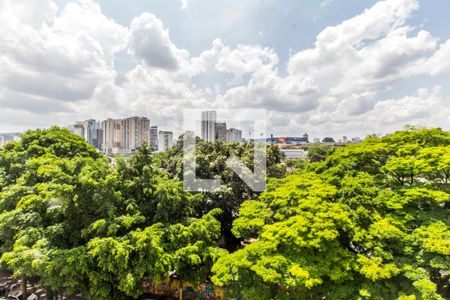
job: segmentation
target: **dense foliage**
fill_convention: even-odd
[[[23,135],[21,142],[8,144],[0,152],[1,191],[0,196],[0,236],[3,265],[22,278],[36,278],[47,288],[47,295],[55,294],[62,290],[71,293],[81,293],[90,299],[118,299],[142,294],[142,281],[154,282],[167,278],[172,271],[180,278],[197,282],[205,279],[218,255],[224,251],[215,245],[220,236],[220,224],[215,217],[220,214],[220,210],[212,210],[197,218],[193,218],[196,205],[201,201],[201,195],[193,195],[184,191],[182,182],[176,179],[169,179],[167,172],[152,165],[152,157],[148,148],[144,147],[127,162],[119,160],[116,168],[111,167],[107,159],[86,143],[83,139],[57,127],[47,130],[31,131]]]
[[[306,164],[295,174],[282,179],[271,180],[269,188],[258,200],[247,201],[242,204],[239,217],[234,221],[233,232],[239,237],[245,238],[250,242],[242,249],[220,258],[213,268],[215,284],[227,286],[249,299],[443,299],[450,296],[448,271],[450,266],[449,195],[448,181],[450,146],[450,134],[437,129],[429,130],[411,129],[381,138],[368,138],[362,143],[334,149],[323,162]]]
[[[197,177],[222,179],[222,186],[216,191],[208,193],[191,193],[184,190],[182,179],[182,140],[173,148],[155,157],[145,145],[128,160],[118,159],[115,165],[80,138],[56,127],[46,130],[28,131],[19,142],[6,144],[0,151],[0,246],[2,267],[11,270],[17,278],[37,280],[46,288],[49,299],[62,291],[68,294],[80,294],[89,299],[119,299],[136,298],[143,293],[143,282],[156,283],[172,276],[195,283],[211,279],[216,284],[245,299],[449,299],[450,236],[449,225],[450,134],[439,129],[421,130],[412,128],[381,138],[371,137],[358,144],[332,148],[322,147],[310,148],[308,160],[290,160],[283,164],[278,147],[267,146],[268,186],[263,194],[253,192],[226,165],[226,160],[233,154],[252,167],[254,145],[197,141]]]

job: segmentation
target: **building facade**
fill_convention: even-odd
[[[100,125],[97,121],[93,119],[90,119],[83,122],[82,121],[83,129],[83,135],[86,141],[90,144],[99,149],[100,149],[101,140],[99,138],[99,130]]]
[[[122,121],[123,125],[123,148],[124,148],[132,152],[140,147],[145,143],[150,143],[150,120],[145,117],[130,117],[132,118],[127,118]]]
[[[164,131],[160,130],[159,133],[159,139],[158,150],[161,152],[165,151],[173,146],[173,133],[170,131]]]
[[[216,138],[215,127],[217,115],[216,117],[216,111],[205,111],[201,113],[201,135],[202,139],[208,142],[214,142]]]
[[[151,148],[153,152],[157,152],[158,150],[159,139],[158,134],[158,126],[151,126],[150,129],[150,148]]]
[[[102,122],[102,129],[103,135],[101,149],[103,152],[108,154],[113,153],[119,153],[120,150],[124,148],[124,137],[123,120],[117,119],[108,119]]]
[[[227,138],[227,126],[225,122],[215,122],[214,128],[215,134],[215,140],[226,142]]]
[[[242,142],[242,131],[234,128],[231,128],[227,130],[227,134],[226,139],[227,142]]]
[[[88,143],[92,145],[98,149],[101,149],[102,139],[102,133],[101,124],[93,119],[88,120],[76,122],[74,125],[68,126],[68,130],[72,133],[79,136],[83,137]]]

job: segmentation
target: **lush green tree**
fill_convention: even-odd
[[[199,281],[207,279],[212,265],[223,252],[216,244],[220,236],[220,224],[215,218],[221,211],[213,210],[196,219],[195,204],[201,200],[201,194],[194,195],[183,190],[183,183],[176,178],[169,178],[167,172],[152,164],[152,154],[145,145],[128,160],[119,160],[116,168],[110,166],[108,160],[82,139],[57,127],[46,130],[29,131],[20,142],[8,144],[0,153],[0,173],[8,175],[1,180],[0,201],[0,230],[1,262],[26,284],[26,277],[37,278],[46,288],[49,299],[63,292],[70,294],[82,293],[88,299],[123,299],[142,295],[142,280],[153,282],[168,278],[170,274],[176,274],[179,278]]]
[[[326,137],[321,141],[324,143],[333,143],[335,142],[333,138],[331,137]]]
[[[307,148],[308,153],[307,155],[307,159],[311,162],[319,162],[324,161],[332,149],[332,148],[328,146],[318,145],[312,145]]]
[[[445,299],[449,297],[450,239],[448,204],[450,194],[445,179],[447,167],[445,160],[450,134],[438,129],[430,130],[411,128],[383,138],[370,137],[360,144],[337,148],[323,162],[306,165],[305,170],[286,178],[272,181],[267,191],[261,195],[257,201],[247,201],[242,204],[239,217],[234,221],[233,232],[247,241],[246,246],[241,249],[220,258],[213,268],[213,281],[218,285],[225,286],[247,299]]]
[[[240,240],[233,235],[231,231],[233,220],[238,212],[238,208],[244,200],[252,199],[258,196],[260,192],[255,192],[248,186],[244,183],[240,177],[227,167],[226,161],[233,155],[242,161],[248,168],[253,169],[254,161],[254,145],[251,143],[239,143],[207,142],[197,139],[196,150],[196,174],[198,178],[212,179],[215,178],[221,179],[221,187],[216,191],[205,193],[203,199],[196,207],[197,216],[200,216],[215,208],[221,209],[222,214],[218,217],[221,223],[221,228],[225,247],[230,250],[236,249],[240,244]],[[166,169],[170,176],[183,180],[183,145],[182,140],[178,141],[177,146],[156,158],[162,168]],[[267,164],[267,177],[283,178],[286,174],[286,167],[282,163],[283,155],[278,147],[273,145],[268,145],[266,149]]]

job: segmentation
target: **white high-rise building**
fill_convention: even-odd
[[[5,142],[5,137],[4,136],[0,136],[0,148],[2,148],[4,146]]]
[[[173,146],[173,133],[170,131],[164,131],[160,130],[159,133],[159,146],[158,144],[159,149],[157,149],[161,152],[165,151]]]
[[[226,141],[229,142],[242,142],[242,131],[234,128],[231,128],[226,131]]]
[[[132,117],[123,120],[124,140],[123,147],[129,151],[133,151],[139,148],[145,143],[150,143],[150,119],[143,117]]]
[[[215,129],[216,119],[216,111],[205,111],[201,113],[201,135],[202,139],[208,142],[212,142],[215,141],[216,137]]]
[[[158,134],[158,126],[151,126],[150,131],[150,148],[151,148],[153,152],[157,152],[158,150],[159,139]]]
[[[124,137],[123,120],[117,119],[108,119],[102,122],[102,129],[103,135],[101,148],[103,152],[108,153],[119,153],[120,150],[124,148]]]

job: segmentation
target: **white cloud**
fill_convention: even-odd
[[[65,10],[57,18],[55,6],[51,1],[30,1],[38,7],[29,7],[29,3],[22,3],[22,7],[15,1],[3,0],[4,9],[0,11],[0,73],[0,83],[4,91],[3,96],[7,95],[8,99],[1,99],[4,105],[12,104],[10,99],[15,99],[26,109],[29,105],[26,99],[31,99],[42,104],[49,103],[53,100],[64,101],[77,101],[90,99],[96,88],[105,81],[110,80],[115,76],[112,60],[112,54],[120,48],[121,41],[125,39],[125,29],[109,20],[103,19],[98,6],[86,1],[79,9],[83,8],[83,13],[78,12],[75,4],[69,4]],[[75,26],[77,18],[80,25],[84,16],[88,23],[95,23],[92,30],[89,26]],[[34,10],[39,11],[36,15],[29,12]],[[107,39],[102,37],[110,35]]]
[[[210,49],[204,50],[197,56],[177,47],[171,39],[169,31],[158,17],[146,12],[133,19],[129,27],[122,26],[103,14],[99,5],[91,0],[71,1],[61,10],[50,0],[31,0],[25,3],[9,0],[0,0],[0,106],[16,120],[1,115],[0,124],[16,123],[41,125],[56,122],[67,122],[88,117],[104,118],[132,115],[148,115],[154,123],[176,129],[178,118],[184,108],[221,107],[257,107],[271,110],[270,119],[274,132],[297,134],[319,130],[331,132],[388,130],[408,122],[423,122],[443,117],[449,106],[440,87],[422,89],[412,96],[385,97],[387,91],[403,81],[423,77],[438,76],[450,70],[450,40],[442,42],[429,32],[417,29],[408,24],[408,19],[419,7],[419,0],[390,0],[380,1],[360,14],[339,24],[325,28],[317,37],[313,47],[293,53],[286,66],[280,65],[277,53],[269,47],[241,44],[231,47],[219,39],[214,40]],[[130,54],[137,64],[124,74],[117,74],[114,59],[118,52]],[[182,8],[186,8],[189,1],[182,1]],[[197,85],[198,81],[207,82],[207,86]],[[40,115],[53,116],[41,121]]]
[[[380,107],[386,110],[387,106],[405,103],[410,100],[385,101],[385,106],[378,106],[380,99],[379,94],[389,89],[400,81],[415,76],[426,76],[439,74],[449,69],[450,43],[446,42],[438,48],[438,39],[426,31],[417,31],[406,23],[411,14],[420,7],[417,0],[388,0],[379,2],[359,15],[334,26],[327,27],[317,37],[314,48],[299,51],[290,58],[288,65],[288,75],[283,77],[271,69],[254,74],[246,86],[241,86],[230,89],[217,98],[219,103],[227,103],[232,106],[257,106],[276,110],[286,113],[293,112],[288,116],[294,118],[300,114],[302,124],[307,130],[311,130],[328,122],[329,130],[333,132],[333,126],[341,128],[346,124],[350,124],[368,112]],[[401,113],[390,115],[391,120],[400,120],[405,119]],[[369,131],[374,122],[367,122],[358,127]],[[370,118],[383,120],[384,116],[376,111]],[[426,103],[423,101],[416,101],[413,103]],[[431,108],[423,107],[425,111]]]
[[[153,67],[171,70],[176,70],[179,66],[180,61],[190,55],[186,50],[179,50],[171,41],[169,35],[169,31],[163,27],[162,21],[152,14],[148,13],[144,13],[136,18],[135,17],[131,23],[128,45],[128,53],[147,64],[148,66]]]

